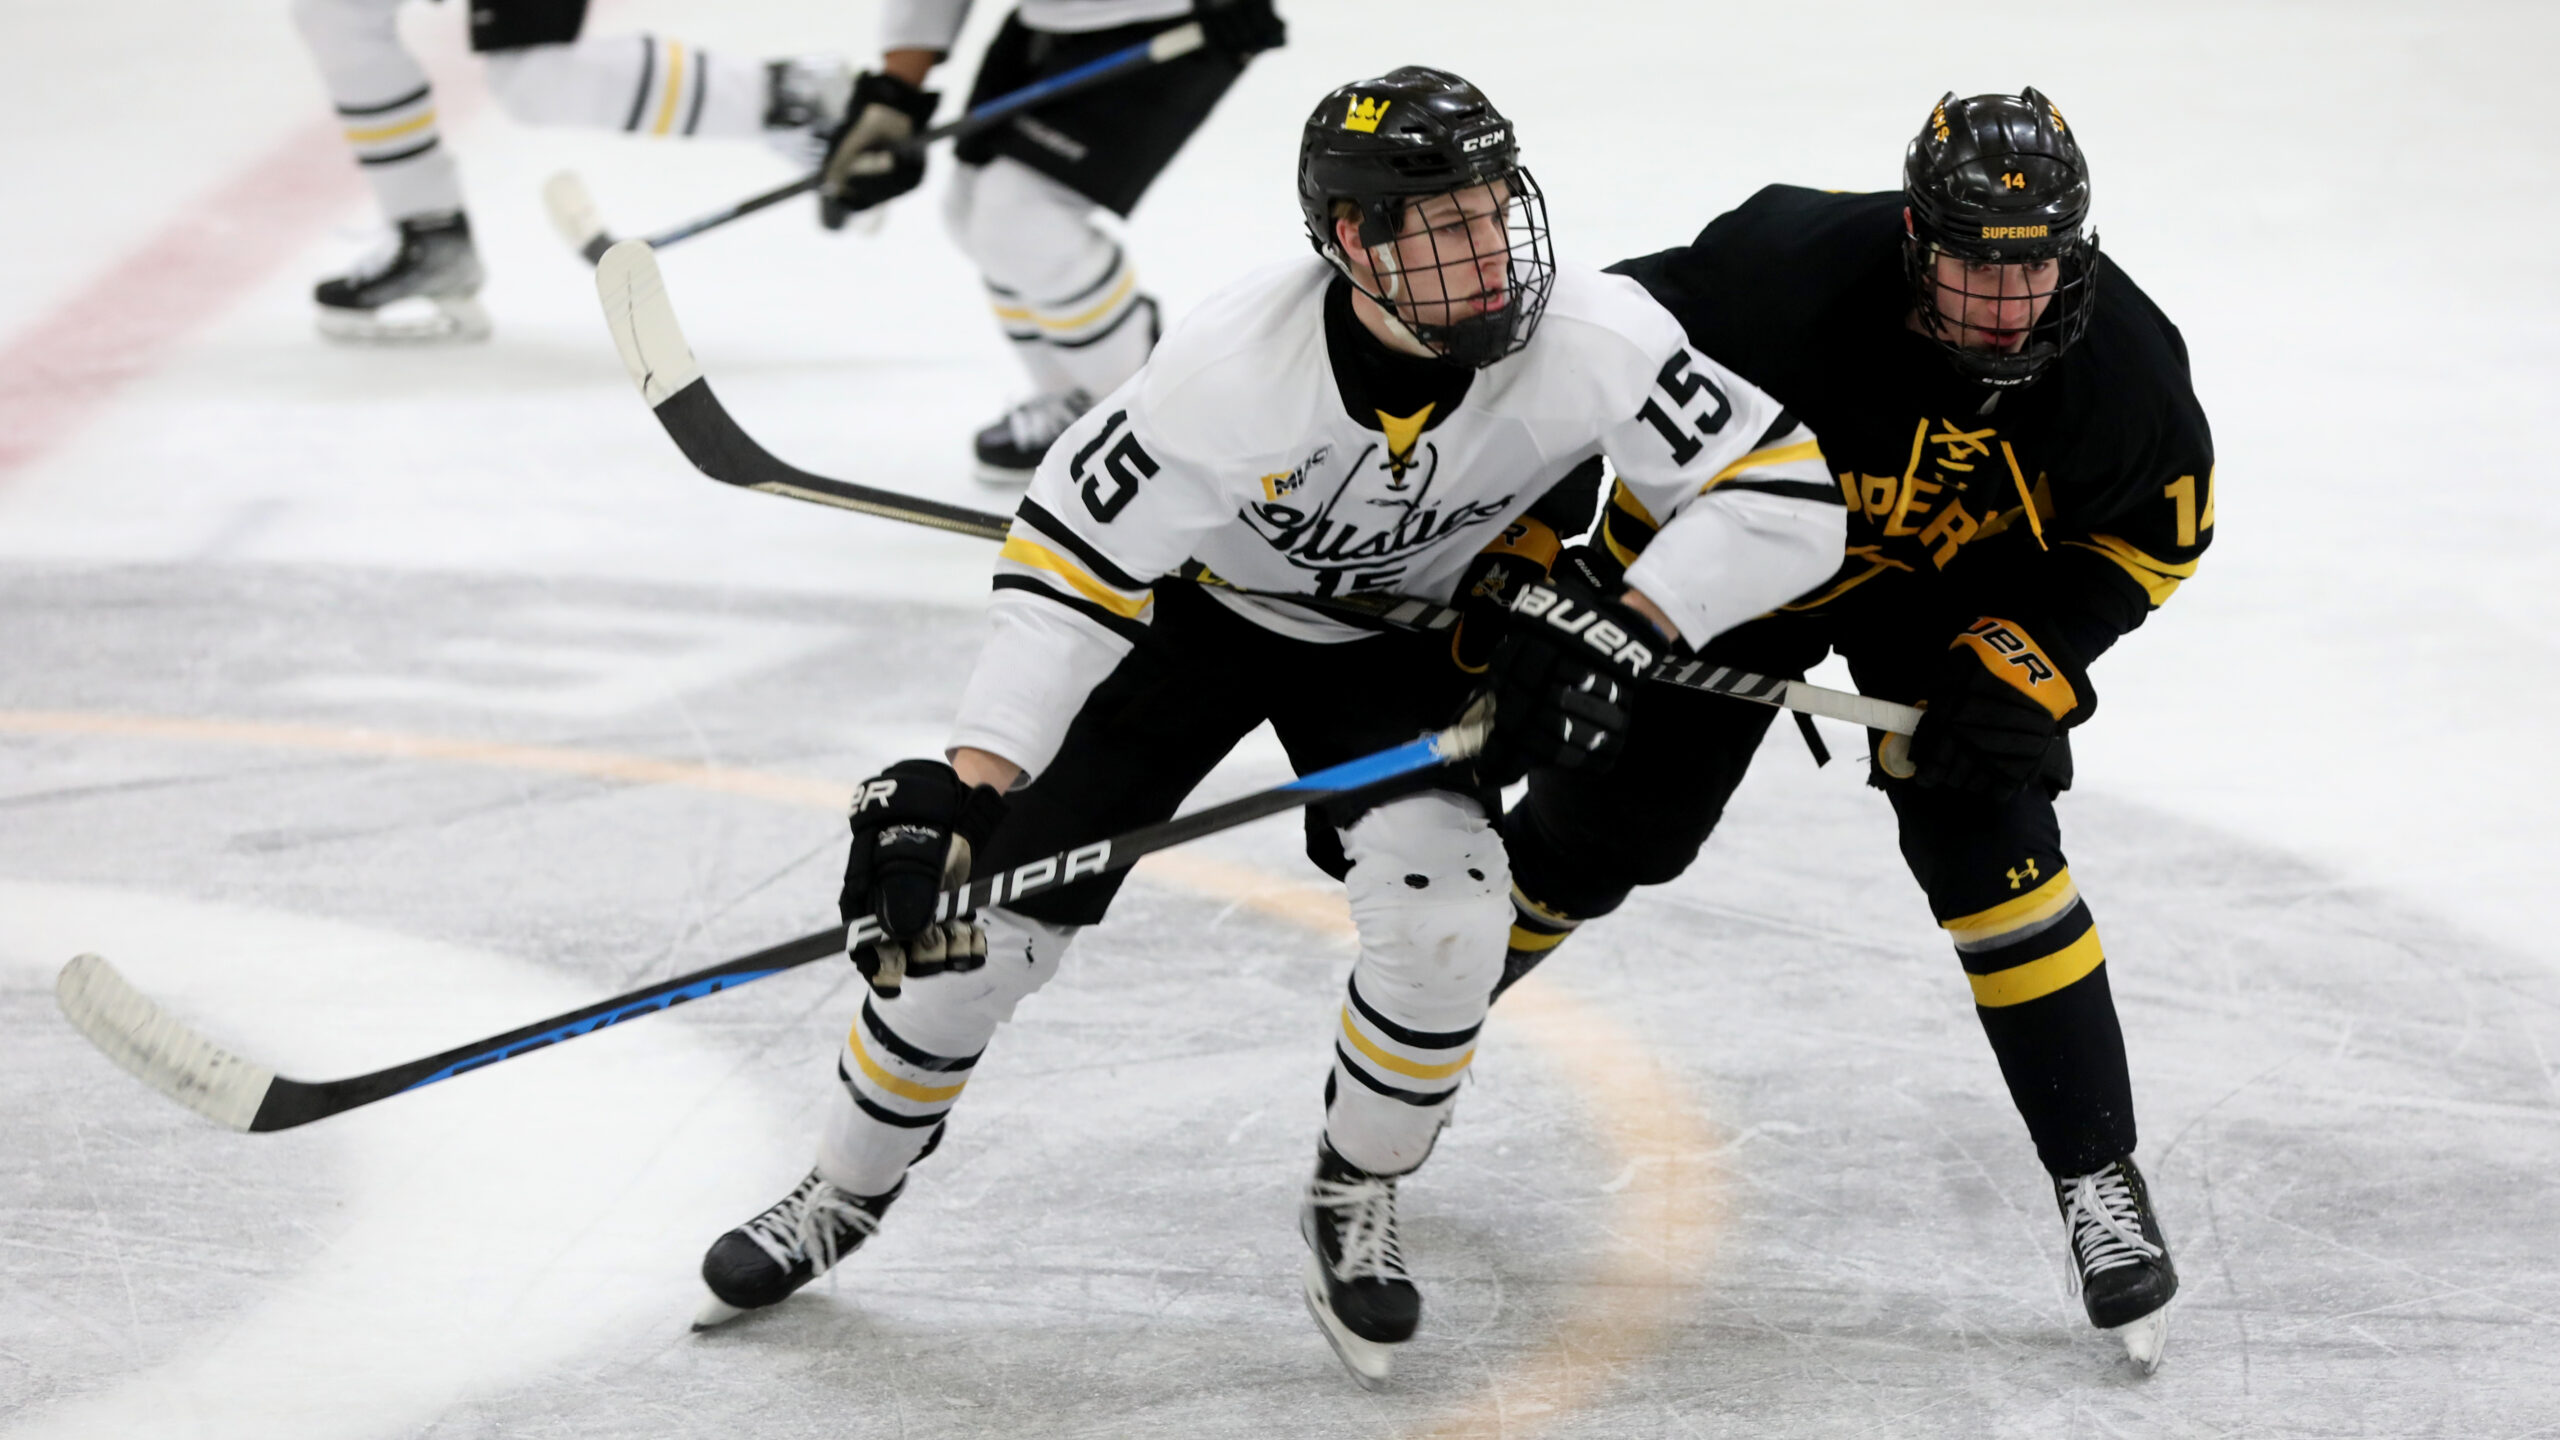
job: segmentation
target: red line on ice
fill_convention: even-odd
[[[361,193],[360,179],[332,118],[297,129],[288,138],[213,190],[191,199],[175,220],[11,340],[0,353],[0,480],[23,468],[69,437],[125,383],[148,370],[168,351],[262,281]]]

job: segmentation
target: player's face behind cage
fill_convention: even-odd
[[[1390,310],[1423,344],[1453,362],[1485,365],[1525,347],[1543,312],[1553,283],[1554,265],[1542,195],[1526,169],[1516,169],[1484,183],[1404,202],[1394,232],[1383,235],[1364,223],[1357,204],[1338,202],[1334,216],[1335,238],[1355,284],[1375,302]]]
[[[1926,260],[1926,301],[1932,313],[1921,317],[1944,338],[1964,349],[2014,354],[2025,348],[2034,329],[2045,318],[2065,281],[2064,264],[2058,257],[2044,257],[2011,263],[1963,257],[1932,249]]]

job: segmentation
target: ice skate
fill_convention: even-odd
[[[2075,1267],[2075,1282],[2092,1325],[2118,1335],[2130,1359],[2146,1373],[2156,1371],[2165,1348],[2168,1304],[2177,1291],[2177,1277],[2138,1170],[2129,1156],[2088,1175],[2055,1178],[2056,1198],[2066,1224]]]
[[[1091,398],[1082,389],[1041,396],[1017,405],[975,437],[976,477],[984,484],[1020,487],[1028,484],[1044,455],[1060,434],[1091,407]]]
[[[789,1195],[743,1225],[724,1234],[707,1251],[700,1270],[709,1293],[692,1326],[706,1331],[749,1310],[775,1305],[852,1252],[877,1231],[880,1218],[903,1190],[904,1181],[878,1197],[856,1197],[831,1185],[813,1170]]]
[[[407,344],[485,340],[491,331],[488,317],[476,297],[484,278],[466,216],[458,212],[401,219],[391,240],[344,275],[321,282],[314,290],[318,330],[325,338],[348,343]]]
[[[767,61],[766,106],[762,121],[765,145],[795,164],[814,170],[826,161],[826,136],[840,124],[845,114],[855,77],[847,62],[836,56],[809,56]]]
[[[1301,1231],[1310,1248],[1303,1295],[1307,1308],[1356,1382],[1368,1389],[1382,1389],[1389,1378],[1394,1347],[1411,1338],[1418,1326],[1422,1300],[1405,1267],[1397,1234],[1395,1177],[1375,1176],[1353,1167],[1324,1143],[1301,1210]]]

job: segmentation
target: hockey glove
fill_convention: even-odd
[[[2039,774],[2058,735],[2093,713],[2097,696],[2082,665],[2058,646],[2039,645],[2020,624],[1984,616],[1958,635],[1931,676],[1923,718],[1912,735],[1909,752],[1913,784],[1956,790],[2001,800],[2014,795]]]
[[[850,812],[852,843],[838,909],[848,928],[849,955],[874,991],[884,998],[896,998],[906,978],[980,968],[985,962],[986,938],[977,919],[938,916],[943,891],[967,881],[974,849],[983,845],[1003,816],[1007,804],[991,786],[965,787],[951,767],[940,760],[918,759],[899,762],[857,788]],[[866,916],[876,918],[878,938],[870,938],[849,928]]]
[[[1494,701],[1494,729],[1476,768],[1479,778],[1490,785],[1506,784],[1539,765],[1604,773],[1624,748],[1636,686],[1667,646],[1657,629],[1640,614],[1566,577],[1522,585],[1511,608],[1512,624],[1493,655],[1489,688]]]
[[[828,230],[840,228],[851,214],[876,206],[916,188],[925,176],[925,158],[921,151],[910,153],[895,148],[931,119],[940,97],[939,92],[923,90],[889,74],[864,71],[854,82],[843,123],[826,138],[828,152],[820,183],[821,220]]]
[[[1560,546],[1554,531],[1542,522],[1525,516],[1514,521],[1499,538],[1471,561],[1455,592],[1455,604],[1462,617],[1452,637],[1452,657],[1461,670],[1470,674],[1485,674],[1503,636],[1511,626],[1510,604],[1525,585],[1546,581]]]
[[[1286,26],[1269,0],[1196,0],[1194,14],[1208,45],[1241,61],[1263,50],[1281,48],[1286,42]]]

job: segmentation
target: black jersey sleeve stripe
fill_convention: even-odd
[[[398,98],[378,104],[359,106],[339,105],[335,107],[336,113],[344,117],[355,118],[384,114],[409,106],[428,97],[432,89],[432,85],[423,85],[415,90]]]
[[[1115,589],[1142,592],[1150,588],[1151,582],[1133,577],[1112,562],[1040,504],[1027,498],[1017,508],[1017,518],[1027,520],[1042,536],[1075,556],[1094,577]]]
[[[1473,1041],[1481,1030],[1481,1024],[1454,1032],[1435,1033],[1412,1030],[1389,1019],[1374,1009],[1361,995],[1355,979],[1346,987],[1351,1005],[1371,1027],[1401,1044],[1422,1049],[1453,1049]]]
[[[360,165],[369,166],[387,165],[410,159],[435,149],[439,143],[438,137],[430,136],[427,140],[418,145],[389,154],[357,157]]]
[[[1750,491],[1827,504],[1837,507],[1843,505],[1843,497],[1839,487],[1802,481],[1771,479],[1760,480],[1738,479],[1717,487],[1719,491]]]
[[[1755,451],[1768,448],[1802,424],[1790,409],[1782,408],[1770,425],[1750,448]]]
[[[993,588],[997,590],[1020,590],[1054,602],[1089,618],[1132,644],[1142,644],[1152,638],[1143,624],[1120,616],[1089,600],[1064,593],[1040,581],[1022,575],[1000,574],[994,578]]]
[[[957,1058],[938,1055],[915,1046],[890,1031],[876,1013],[870,1000],[867,996],[860,1010],[860,1020],[869,1036],[883,1049],[910,1066],[938,1073],[951,1073],[970,1070],[982,1055],[983,1051],[964,1057]]]

